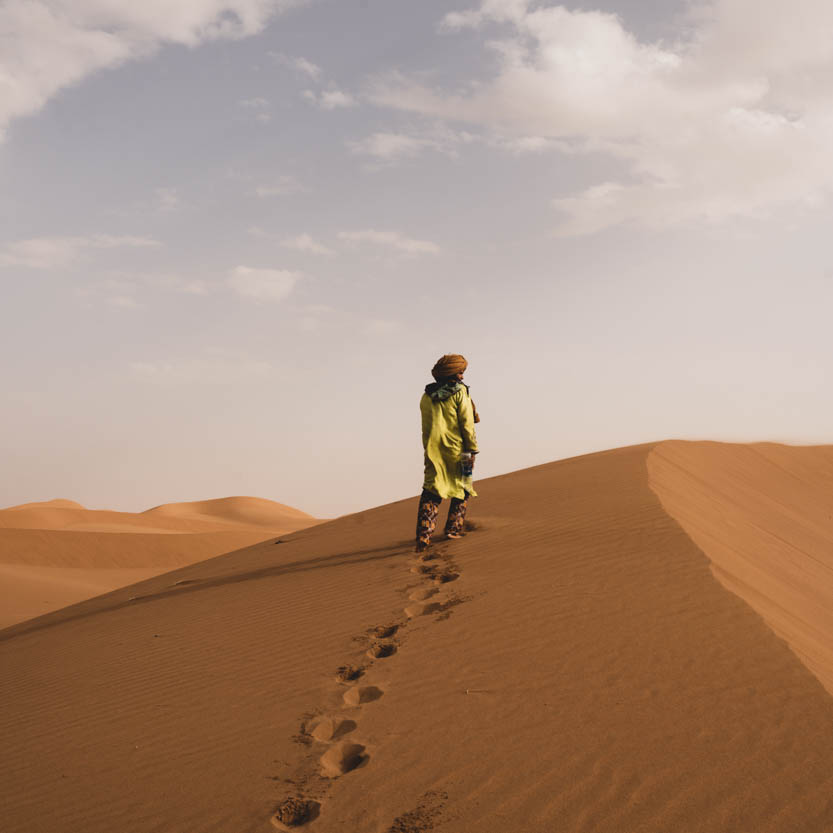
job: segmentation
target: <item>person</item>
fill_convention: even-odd
[[[476,496],[470,478],[464,479],[461,464],[463,452],[471,454],[472,467],[478,449],[474,425],[479,419],[467,386],[462,382],[468,363],[461,354],[446,354],[436,362],[431,372],[435,381],[427,385],[420,401],[425,470],[423,488],[419,503],[416,534],[416,552],[422,552],[428,548],[437,522],[441,501],[445,498],[451,498],[445,532],[447,539],[457,539],[464,535],[464,522],[469,497]]]

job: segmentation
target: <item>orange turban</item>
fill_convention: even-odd
[[[466,370],[468,362],[462,355],[456,354],[446,354],[438,360],[432,369],[431,373],[435,380],[439,381],[453,376]]]

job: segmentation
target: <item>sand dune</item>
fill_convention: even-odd
[[[273,501],[252,497],[230,497],[220,499],[188,503],[165,504],[141,513],[132,513],[87,509],[71,501],[62,500],[25,504],[0,511],[0,529],[29,529],[101,532],[140,532],[160,534],[184,534],[257,527],[284,532],[302,528],[315,519],[303,512]]]
[[[232,523],[242,524],[248,526],[260,526],[272,529],[281,525],[297,528],[299,523],[306,525],[312,517],[297,509],[265,499],[250,497],[229,497],[220,499],[193,502],[165,504],[146,511],[144,515],[156,519],[162,517],[193,521]]]
[[[12,624],[173,568],[209,558],[318,522],[307,514],[265,499],[236,497],[190,504],[173,504],[138,514],[86,509],[68,499],[21,505],[0,511],[0,627]]]
[[[733,445],[714,443],[665,442],[654,450],[647,461],[652,485],[667,510],[711,560],[713,573],[725,586],[749,603],[785,641],[833,694],[833,447],[789,447],[775,444]]]
[[[78,502],[66,499],[54,499],[54,500],[34,502],[16,505],[1,511],[14,511],[32,509],[42,510],[55,509],[74,509],[85,510],[84,506]]]
[[[3,755],[4,829],[17,833],[57,829],[97,831],[260,831],[301,828],[315,833],[471,833],[494,830],[530,833],[825,832],[833,829],[833,701],[818,680],[747,602],[715,580],[709,559],[666,510],[654,490],[698,495],[702,485],[696,453],[666,477],[662,470],[682,452],[672,443],[623,449],[555,463],[480,482],[471,517],[476,526],[463,541],[439,543],[431,560],[415,560],[410,545],[416,505],[413,499],[363,512],[158,576],[0,632]],[[806,545],[800,508],[789,506],[778,532],[795,551]],[[776,458],[788,482],[796,477],[789,448]],[[813,515],[807,523],[822,537],[831,521]],[[735,461],[739,478],[747,461],[743,453]],[[743,511],[758,512],[750,497]]]

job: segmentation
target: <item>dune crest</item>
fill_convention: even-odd
[[[32,509],[86,509],[83,505],[75,501],[67,499],[54,499],[52,500],[26,503],[13,506],[0,511],[8,511]]]
[[[650,483],[663,506],[711,560],[713,574],[726,587],[747,602],[792,649],[833,695],[833,513],[831,506],[833,491],[833,446],[797,447],[768,443],[742,445],[707,442],[666,441],[656,446],[647,459]]]
[[[312,516],[292,507],[262,498],[243,496],[236,496],[210,500],[164,504],[145,511],[143,515],[148,516],[244,524],[251,526],[264,526],[269,528],[295,521],[311,520]]]

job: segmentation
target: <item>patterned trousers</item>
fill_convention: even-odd
[[[442,499],[437,495],[424,489],[420,498],[417,521],[416,532],[417,550],[423,550],[430,545],[431,537],[435,529]],[[469,495],[466,493],[465,499],[451,498],[445,530],[446,535],[460,535],[463,529]]]

